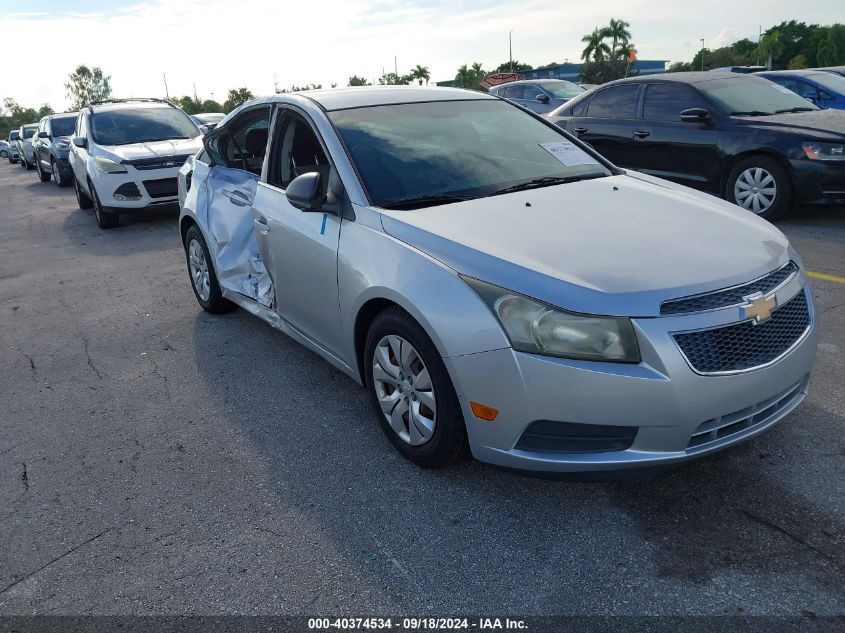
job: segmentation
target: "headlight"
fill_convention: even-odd
[[[811,160],[834,161],[845,161],[845,143],[809,142],[802,144],[802,148],[806,156]]]
[[[515,350],[543,355],[585,360],[632,363],[640,363],[640,355],[636,337],[631,321],[627,318],[596,316],[570,313],[507,290],[472,278],[462,277],[479,295],[496,315]]]
[[[126,168],[121,164],[106,158],[96,158],[95,161],[96,169],[103,173],[126,173]]]

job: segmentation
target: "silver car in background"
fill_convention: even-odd
[[[202,309],[215,314],[240,306],[299,341],[368,389],[376,415],[391,442],[405,457],[422,466],[436,467],[458,456],[467,442],[476,459],[503,466],[536,471],[600,471],[679,464],[750,438],[777,423],[804,399],[816,351],[813,305],[803,266],[783,234],[769,223],[729,203],[656,178],[619,170],[569,134],[505,101],[486,94],[443,88],[369,87],[288,94],[250,101],[227,116],[204,140],[205,148],[179,170],[180,227],[192,289]]]
[[[586,90],[577,84],[564,80],[549,79],[547,80],[522,80],[491,87],[488,93],[504,98],[538,113],[546,113],[552,111]]]

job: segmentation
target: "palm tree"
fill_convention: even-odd
[[[482,80],[483,80],[487,73],[482,68],[482,63],[477,62],[472,64],[472,70],[474,74],[474,84],[476,85]]]
[[[773,58],[781,55],[784,49],[784,44],[779,30],[772,30],[764,35],[761,40],[759,46],[759,51],[767,57],[767,67],[770,71],[773,66]]]
[[[429,67],[425,66],[418,65],[413,69],[411,70],[410,75],[413,78],[418,80],[421,86],[424,79],[427,85],[428,84],[430,77]]]
[[[582,38],[582,42],[588,44],[583,51],[581,56],[584,61],[589,61],[591,57],[596,61],[602,60],[605,56],[610,54],[610,49],[604,41],[605,35],[602,31],[597,28],[590,34],[586,35]]]
[[[608,26],[601,29],[602,38],[608,38],[612,40],[612,52],[616,53],[620,45],[624,46],[627,45],[631,37],[631,33],[627,30],[630,24],[623,20],[618,20],[611,18]]]
[[[473,72],[466,64],[462,64],[459,68],[455,78],[455,84],[457,84],[464,88],[471,87],[473,78]]]

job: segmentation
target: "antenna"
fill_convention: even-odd
[[[164,85],[165,85],[166,99],[169,100],[169,95],[166,78],[166,75],[163,71]]]

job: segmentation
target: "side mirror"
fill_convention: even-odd
[[[87,148],[87,139],[84,137],[74,137],[72,141],[75,146],[81,148]]]
[[[320,211],[326,200],[326,196],[323,192],[320,172],[309,172],[299,176],[289,183],[285,191],[285,194],[290,204],[301,211]]]
[[[539,94],[535,97],[536,101],[546,104],[548,104],[550,100],[550,98],[545,94],[540,93],[542,94]]]
[[[703,108],[689,108],[680,113],[682,123],[683,122],[700,123],[707,121],[710,117],[709,112]]]
[[[37,133],[38,138],[47,139],[49,138],[49,134],[45,131],[41,131]]]

